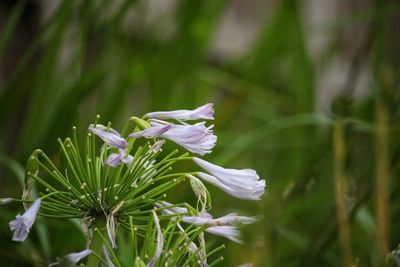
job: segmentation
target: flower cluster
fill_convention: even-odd
[[[141,236],[146,236],[150,241],[144,244],[157,244],[153,250],[153,257],[148,261],[147,266],[168,266],[174,262],[201,263],[201,266],[208,266],[207,260],[210,256],[206,251],[203,231],[224,237],[236,242],[242,242],[238,226],[255,222],[259,217],[246,217],[233,213],[217,218],[208,213],[210,206],[210,196],[203,180],[234,197],[249,200],[259,200],[264,193],[265,183],[254,170],[248,169],[237,170],[220,167],[188,153],[178,155],[178,149],[164,155],[162,148],[166,141],[170,140],[193,154],[203,155],[212,152],[217,140],[212,125],[207,126],[205,120],[213,120],[214,110],[212,104],[207,104],[193,110],[179,110],[147,113],[143,118],[131,117],[121,133],[111,128],[111,124],[103,125],[98,123],[99,117],[89,126],[84,148],[80,148],[75,127],[72,139],[58,140],[62,151],[60,159],[62,165],[58,168],[42,150],[36,150],[28,161],[27,172],[27,182],[22,199],[25,203],[34,202],[26,212],[10,222],[10,229],[14,232],[13,241],[25,241],[37,215],[61,218],[78,218],[92,231],[88,238],[93,245],[79,253],[73,253],[58,259],[52,266],[68,261],[74,264],[89,255],[88,266],[97,266],[101,262],[111,266],[118,266],[119,262],[114,252],[117,247],[116,238],[119,228]],[[166,192],[184,180],[189,180],[194,193],[198,200],[195,208],[186,203],[174,204],[165,201]],[[175,172],[173,167],[181,161],[193,161],[202,171]],[[36,201],[30,199],[30,190],[35,182],[40,192],[39,197]],[[95,251],[95,243],[104,243],[103,251]],[[143,258],[138,254],[135,260],[144,264]],[[135,141],[146,137],[150,142],[136,142]],[[183,243],[186,250],[180,253],[173,250],[181,250]],[[174,252],[174,258],[167,255],[170,251]],[[8,198],[2,202],[7,203],[13,200]],[[100,145],[97,138],[101,139]]]

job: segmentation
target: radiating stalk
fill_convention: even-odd
[[[376,216],[378,232],[377,239],[378,243],[379,261],[382,265],[388,252],[389,222],[389,212],[390,208],[389,195],[389,150],[388,152],[389,138],[388,132],[389,124],[389,114],[382,100],[378,100],[376,104],[376,122],[377,126],[376,147]]]
[[[344,134],[345,122],[340,118],[334,122],[333,137],[334,159],[334,182],[335,186],[336,208],[339,236],[339,241],[343,256],[343,266],[350,267],[353,261],[352,256],[352,252],[348,211],[348,207],[346,201],[348,194],[348,186],[345,171],[345,163],[346,147]]]

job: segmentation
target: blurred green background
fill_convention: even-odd
[[[76,0],[1,0],[0,8],[0,197],[20,197],[26,159],[34,149],[40,148],[55,158],[59,150],[56,139],[69,136],[74,125],[83,133],[96,114],[101,114],[103,122],[112,121],[115,129],[119,129],[130,115],[141,115],[154,110],[189,109],[213,101],[216,110],[215,131],[219,138],[216,148],[206,159],[227,167],[256,169],[268,182],[263,200],[258,203],[236,200],[210,186],[215,216],[235,211],[248,215],[263,214],[264,221],[245,230],[246,245],[239,245],[207,235],[210,242],[226,242],[225,261],[218,266],[232,266],[251,261],[257,266],[395,266],[392,257],[386,257],[400,244],[400,201],[399,197],[400,119],[399,65],[400,59],[400,5],[398,1],[380,0],[224,0],[121,0],[117,1],[97,0],[80,1]],[[0,208],[0,266],[44,266],[56,257],[82,248],[84,239],[76,224],[68,221],[40,220],[27,241],[22,244],[12,242],[8,222],[23,208],[15,203]],[[176,194],[183,200],[191,197],[188,187],[178,188]]]

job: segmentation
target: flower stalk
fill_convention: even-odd
[[[100,255],[102,251],[103,247],[103,240],[101,236],[106,234],[106,227],[105,229],[106,224],[105,220],[101,217],[100,216],[96,218],[92,227],[92,238],[90,246],[90,251],[91,249],[93,253],[89,255],[87,263],[87,267],[98,267],[98,266],[101,261],[95,254]]]
[[[349,218],[347,201],[348,195],[348,184],[345,172],[345,167],[346,147],[344,134],[345,128],[345,123],[342,118],[338,118],[335,122],[333,132],[334,161],[334,180],[335,188],[336,206],[337,220],[339,231],[339,241],[343,256],[343,266],[350,267],[353,261],[352,257],[352,253]]]

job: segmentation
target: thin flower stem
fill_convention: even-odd
[[[353,259],[352,256],[350,229],[348,209],[346,201],[348,194],[348,184],[345,172],[345,167],[346,147],[344,134],[345,124],[341,118],[338,118],[334,124],[333,135],[334,159],[334,180],[335,186],[336,208],[339,232],[339,240],[343,256],[343,266],[348,267],[352,266]]]
[[[106,226],[105,220],[101,217],[97,217],[95,220],[93,227],[93,231],[91,243],[90,248],[94,253],[89,255],[87,263],[87,267],[98,267],[99,264],[101,260],[100,261],[99,257],[94,254],[95,253],[99,255],[101,254],[102,249],[103,245],[103,241],[99,232],[105,232],[105,224]]]
[[[376,148],[376,157],[375,155],[376,163],[376,216],[378,232],[377,239],[379,258],[380,265],[384,263],[389,250],[388,246],[389,242],[389,223],[390,221],[389,216],[390,212],[389,179],[390,172],[389,161],[390,163],[389,154],[389,136],[388,132],[389,126],[389,114],[387,109],[382,100],[378,100],[376,104],[376,117],[377,125]]]
[[[109,244],[106,238],[105,237],[98,228],[94,230],[96,231],[96,232],[100,237],[104,245],[104,246],[108,251],[111,257],[115,261],[112,263],[116,263],[119,267],[121,266],[112,248]],[[104,262],[104,261],[102,258],[101,260]]]
[[[129,216],[129,223],[131,235],[132,247],[133,247],[134,257],[138,256],[137,241],[137,237],[136,233],[137,229],[133,224],[133,217],[131,216]]]

